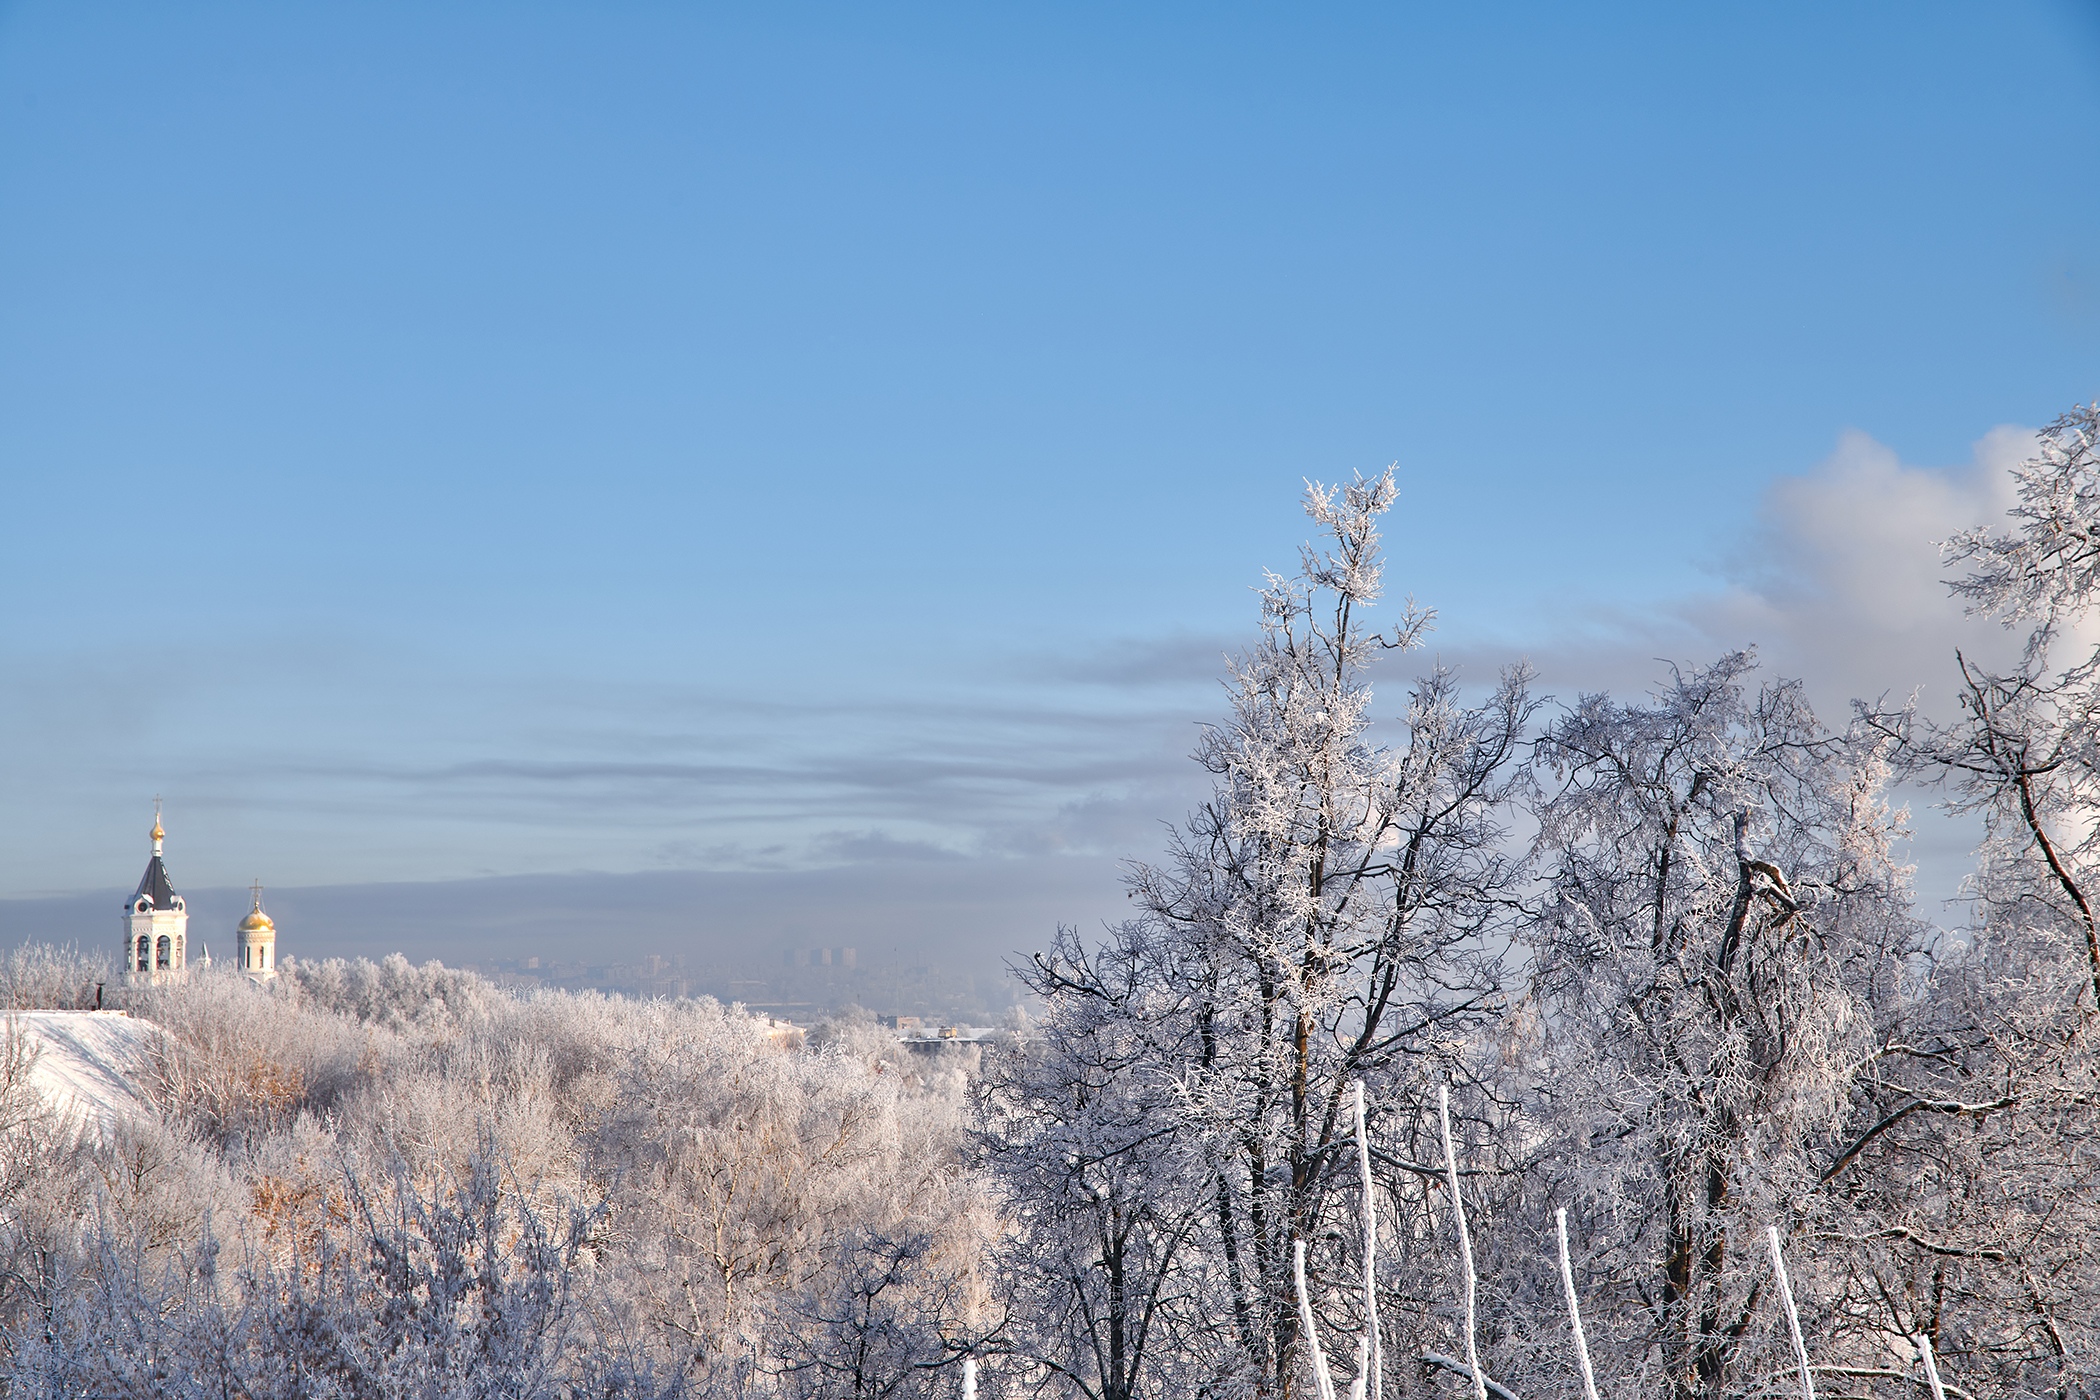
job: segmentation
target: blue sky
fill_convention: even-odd
[[[1780,491],[1865,442],[1951,481],[1994,428],[2042,423],[2100,382],[2100,17],[2072,4],[1582,7],[163,5],[0,6],[0,724],[0,898],[128,885],[154,792],[167,794],[178,872],[196,884],[322,885],[564,871],[1085,863],[1062,918],[1113,912],[1113,859],[1150,853],[1196,789],[1181,755],[1217,702],[1217,653],[1250,630],[1259,569],[1292,562],[1299,481],[1400,464],[1391,582],[1441,609],[1440,648],[1481,661],[1597,635],[1648,660],[1676,641],[1740,643],[1697,604],[1743,588]],[[1045,906],[982,919],[982,938],[1025,942]]]

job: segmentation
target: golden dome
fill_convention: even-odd
[[[158,817],[157,818],[150,834],[151,839],[157,842],[164,840],[165,833]]]
[[[267,914],[262,911],[261,900],[262,888],[258,879],[251,887],[253,906],[250,913],[244,917],[238,926],[238,932],[245,934],[250,934],[262,932],[274,932],[274,923]]]

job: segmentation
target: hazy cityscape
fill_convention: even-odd
[[[640,998],[710,997],[788,1019],[815,1021],[863,1012],[894,1025],[900,1015],[913,1024],[983,1024],[995,1021],[1013,1004],[1005,978],[992,979],[990,987],[964,972],[944,972],[928,966],[858,967],[854,949],[842,949],[846,957],[832,965],[811,958],[834,950],[800,950],[784,955],[797,961],[761,976],[748,966],[689,964],[684,956],[651,954],[637,961],[591,965],[531,958],[461,965],[496,985],[514,990],[550,989],[602,992]]]

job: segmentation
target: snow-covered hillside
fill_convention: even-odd
[[[29,1080],[51,1107],[94,1133],[105,1130],[126,1117],[146,1110],[139,1086],[150,1063],[149,1052],[160,1031],[150,1022],[112,1011],[22,1011],[6,1013],[9,1025],[36,1049]]]

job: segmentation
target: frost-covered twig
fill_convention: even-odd
[[[1304,1268],[1305,1250],[1303,1240],[1293,1242],[1293,1270],[1302,1330],[1311,1354],[1318,1400],[1335,1400],[1335,1393],[1323,1349],[1318,1337],[1316,1323],[1307,1288]]]
[[[1599,1400],[1573,1279],[1565,1207],[1555,1211],[1561,1273],[1572,1323],[1574,1344],[1584,1386],[1586,1400]]]
[[[1419,1359],[1425,1365],[1438,1367],[1462,1378],[1476,1379],[1476,1374],[1463,1361],[1437,1352],[1427,1351],[1420,1354]],[[1478,1378],[1487,1393],[1495,1400],[1520,1400],[1515,1392],[1498,1382],[1483,1378]]]
[[[1797,1309],[1784,1264],[1780,1236],[1776,1226],[1768,1226],[1768,1240],[1780,1294],[1784,1304],[1800,1372],[1804,1400],[1816,1400],[1810,1362],[1800,1325]]]
[[[1478,1400],[1487,1400],[1487,1382],[1478,1357],[1476,1335],[1476,1308],[1477,1280],[1464,1208],[1461,1196],[1450,1122],[1448,1085],[1439,1085],[1439,1107],[1448,1181],[1461,1251],[1464,1280],[1464,1322],[1467,1357]]]
[[[1382,1395],[1382,1345],[1376,1299],[1375,1259],[1377,1242],[1376,1203],[1367,1130],[1363,1082],[1359,1080],[1353,1084],[1353,1105],[1362,1188],[1364,1331],[1359,1348],[1358,1377],[1352,1389],[1353,1400],[1379,1400]]]
[[[1946,1400],[1946,1395],[1937,1368],[1933,1348],[1928,1337],[1921,1332],[1914,1340],[1916,1344],[1934,1400]]]
[[[1857,1366],[1826,1363],[1817,1363],[1812,1369],[1818,1375],[1855,1379],[1899,1381],[1914,1389],[1919,1388],[1930,1394],[1929,1381],[1921,1379],[1910,1366]],[[1761,1394],[1776,1394],[1783,1385],[1783,1372],[1775,1371],[1763,1377],[1759,1383],[1765,1387]],[[1943,1392],[1949,1400],[1978,1400],[1974,1393],[1943,1382]]]

